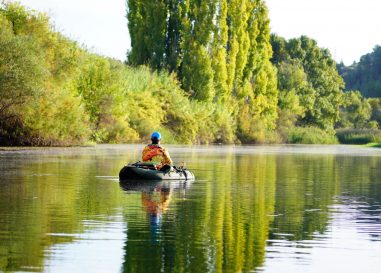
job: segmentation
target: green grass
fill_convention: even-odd
[[[295,128],[288,129],[286,133],[287,133],[287,137],[286,141],[287,143],[298,144],[337,144],[338,142],[337,138],[333,135],[321,129],[314,127],[293,127]]]
[[[369,143],[364,146],[368,147],[377,148],[381,148],[381,143]]]
[[[377,143],[377,144],[381,143],[381,132],[380,130],[368,129],[340,129],[336,131],[336,135],[340,142],[340,143],[345,144],[354,144],[361,145],[373,143]]]

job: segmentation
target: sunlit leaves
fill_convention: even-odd
[[[304,114],[298,117],[297,124],[304,126],[316,126],[326,130],[333,130],[334,125],[339,119],[339,108],[342,103],[342,91],[344,86],[344,82],[337,72],[335,63],[332,58],[328,50],[324,49],[318,47],[315,41],[305,36],[287,41],[279,36],[272,35],[271,40],[274,52],[272,60],[278,69],[278,85],[281,91],[286,93],[293,91],[299,98],[300,104],[303,108]]]
[[[227,119],[237,123],[240,108],[250,109],[246,117],[255,122],[260,120],[264,130],[274,129],[277,115],[276,107],[277,101],[277,93],[275,73],[269,60],[271,56],[271,46],[269,40],[270,30],[267,9],[263,1],[228,1],[224,0],[202,1],[189,0],[185,1],[166,1],[164,7],[161,1],[155,8],[150,1],[128,0],[128,8],[129,28],[132,48],[129,54],[129,62],[134,65],[147,64],[154,69],[168,69],[176,72],[183,88],[190,94],[191,98],[201,102],[216,103],[230,111],[231,117]],[[237,132],[242,137],[241,141],[257,141],[253,135],[246,135],[253,129]],[[166,10],[167,18],[167,24],[152,24],[154,17],[161,22],[163,6]],[[167,38],[164,42],[159,34],[164,32]],[[245,126],[232,126],[239,130]],[[162,49],[154,50],[152,44]],[[163,62],[156,62],[157,57]],[[229,135],[237,133],[232,131]]]

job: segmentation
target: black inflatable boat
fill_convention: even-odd
[[[193,173],[186,169],[182,167],[176,167],[172,166],[170,171],[164,171],[156,170],[152,163],[146,163],[139,162],[127,165],[122,168],[119,173],[119,177],[120,181],[139,180],[182,180],[194,180],[195,178]]]

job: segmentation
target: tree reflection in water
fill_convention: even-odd
[[[346,257],[345,249],[354,245],[363,245],[362,249],[352,250],[356,255],[367,254],[367,248],[379,246],[381,235],[380,215],[381,211],[381,157],[364,155],[370,150],[339,147],[346,152],[338,155],[333,152],[322,154],[299,153],[303,148],[294,148],[298,153],[288,153],[289,146],[275,150],[270,147],[246,147],[240,150],[229,148],[205,148],[203,154],[196,149],[179,148],[178,153],[193,152],[186,155],[188,164],[197,169],[209,168],[207,172],[197,171],[197,181],[192,184],[183,182],[132,184],[120,184],[124,191],[108,175],[116,173],[125,160],[125,153],[118,154],[111,150],[111,156],[104,155],[104,149],[97,150],[100,154],[69,155],[4,156],[0,163],[1,180],[0,203],[0,271],[49,271],[53,260],[64,272],[73,272],[65,268],[64,260],[72,261],[73,255],[98,267],[97,261],[101,261],[105,268],[115,266],[115,259],[111,261],[108,257],[116,257],[118,265],[122,263],[122,272],[249,272],[268,269],[283,262],[286,267],[296,261],[303,262],[308,270],[317,268],[313,251],[321,251],[323,258],[330,258],[330,253],[341,253]],[[90,255],[84,251],[75,252],[80,245],[91,243],[95,254]],[[378,261],[370,256],[363,255],[361,259],[363,263],[380,265]],[[105,249],[104,241],[115,242],[114,248]],[[354,259],[348,259],[347,265],[357,269],[356,264],[350,264]],[[120,232],[116,240],[108,238],[116,238],[112,231]],[[353,156],[358,151],[364,151],[362,156]],[[103,228],[112,225],[113,231]],[[332,227],[338,232],[332,234]],[[330,272],[324,268],[321,272]]]

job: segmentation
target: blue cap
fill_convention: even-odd
[[[156,139],[160,140],[161,138],[161,134],[158,132],[154,132],[153,134],[152,132],[151,139]]]

